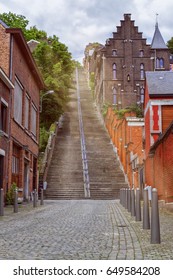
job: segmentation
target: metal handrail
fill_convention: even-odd
[[[88,163],[86,151],[85,137],[84,132],[82,116],[81,105],[80,95],[79,80],[78,74],[78,70],[76,67],[76,81],[77,91],[78,107],[78,111],[79,125],[80,135],[81,147],[82,159],[83,171],[84,189],[85,196],[86,198],[90,198],[90,181],[89,176]]]

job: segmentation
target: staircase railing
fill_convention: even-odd
[[[44,152],[44,154],[41,160],[40,167],[41,165],[40,172],[40,177],[41,177],[43,182],[45,182],[47,177],[48,172],[52,157],[55,145],[56,136],[58,132],[58,130],[62,128],[63,116],[63,115],[59,118],[58,122],[54,123],[56,124],[55,131],[51,132],[50,133],[47,144],[46,148]]]

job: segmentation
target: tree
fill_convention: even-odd
[[[36,28],[36,26],[30,27],[28,30],[27,27],[29,23],[29,22],[26,18],[26,17],[22,15],[18,15],[14,13],[8,12],[10,13],[6,13],[0,14],[0,19],[4,21],[9,27],[14,28],[21,28],[22,31],[25,37],[26,41],[28,41],[32,39],[37,40],[43,40],[47,38],[47,34],[45,31],[41,31]]]
[[[167,43],[167,45],[172,55],[173,53],[173,36]]]
[[[48,37],[46,31],[38,30],[36,26],[31,27],[27,29],[29,22],[24,16],[14,14],[10,12],[8,14],[6,13],[0,14],[0,18],[10,27],[21,28],[25,37],[26,41],[33,39],[40,42],[37,46],[33,53],[33,56],[42,75],[46,87],[46,91],[50,90],[54,90],[55,94],[51,95],[46,95],[43,99],[42,106],[43,110],[40,116],[40,121],[41,131],[40,136],[45,135],[45,129],[48,130],[51,124],[59,119],[60,115],[64,112],[66,105],[69,99],[69,89],[71,86],[72,74],[74,70],[74,63],[66,45],[60,42],[58,37],[54,34],[52,37]],[[44,95],[44,92],[40,93]],[[43,149],[42,144],[41,147]]]
[[[48,95],[44,98],[42,114],[41,115],[41,126],[45,125],[48,128],[51,124],[53,120],[57,121],[60,115],[64,112],[66,105],[69,100],[69,89],[71,86],[71,78],[74,68],[73,62],[71,58],[71,54],[68,51],[67,47],[59,41],[58,37],[54,36],[48,38],[48,42],[41,42],[34,51],[33,55],[42,74],[47,90],[49,89],[54,90],[55,94],[50,96]]]

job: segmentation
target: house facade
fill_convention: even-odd
[[[21,199],[28,200],[33,189],[37,188],[38,184],[38,173],[37,166],[38,162],[39,140],[39,91],[44,88],[44,84],[40,75],[28,46],[20,29],[16,28],[8,28],[1,20],[0,25],[0,65],[3,71],[13,85],[15,87],[10,89],[9,112],[9,116],[8,153],[8,167],[6,170],[6,181],[3,185],[5,194],[13,183],[16,183],[19,189]]]
[[[159,198],[164,200],[168,202],[173,201],[173,197],[172,178],[172,172],[173,166],[172,159],[173,155],[172,134],[173,108],[173,71],[162,71],[158,72],[154,72],[146,72],[146,79],[145,102],[144,119],[145,117],[145,173],[146,183],[158,189]]]
[[[0,189],[5,189],[6,183],[6,178],[8,177],[8,173],[7,171],[8,167],[8,163],[9,143],[10,123],[10,109],[11,94],[11,90],[14,89],[14,86],[2,69],[0,66]]]
[[[115,105],[119,109],[127,107],[132,104],[138,104],[143,107],[144,102],[145,82],[145,72],[148,71],[170,70],[169,51],[161,35],[157,22],[156,24],[153,39],[151,45],[147,44],[146,40],[138,30],[138,27],[134,25],[134,20],[131,20],[131,14],[124,14],[124,18],[121,22],[120,26],[117,27],[117,31],[113,33],[113,37],[107,40],[105,46],[95,51],[92,57],[91,61],[95,60],[95,98],[99,107],[102,107],[106,103]]]

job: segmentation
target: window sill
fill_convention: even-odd
[[[0,137],[4,137],[9,138],[8,134],[2,130],[0,130]]]

